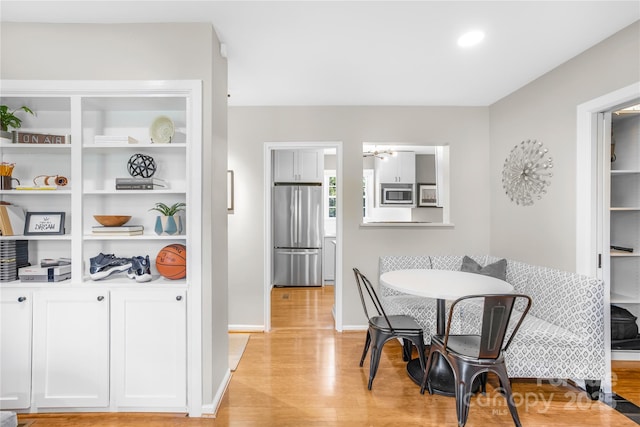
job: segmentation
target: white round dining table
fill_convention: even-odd
[[[445,335],[446,300],[454,300],[464,296],[480,294],[496,294],[509,293],[513,292],[513,286],[507,282],[487,275],[451,270],[421,269],[407,269],[385,272],[380,277],[380,282],[390,288],[408,294],[437,299],[437,335]],[[455,384],[452,370],[444,358],[440,357],[435,361],[430,373],[430,379],[433,391],[439,394],[450,396],[455,396]],[[418,384],[422,383],[424,372],[419,365],[419,359],[413,359],[407,363],[407,371],[412,380]]]

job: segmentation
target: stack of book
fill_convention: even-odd
[[[144,229],[142,225],[125,225],[121,226],[92,226],[92,234],[99,236],[127,236],[142,235]]]
[[[157,178],[138,178],[132,177],[130,178],[116,178],[116,190],[152,190],[157,187],[162,188],[168,188],[167,182],[161,179]]]
[[[0,234],[3,236],[23,235],[25,226],[25,210],[19,206],[10,204],[2,204],[0,207]]]
[[[94,138],[94,144],[120,144],[122,143],[135,144],[139,143],[137,139],[130,136],[124,136],[102,135],[96,135]]]

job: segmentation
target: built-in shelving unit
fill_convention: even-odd
[[[611,290],[610,302],[628,310],[636,316],[640,317],[640,114],[632,114],[616,115],[614,112],[611,116],[611,152],[609,198],[609,243],[606,247],[616,246],[630,249],[627,251],[610,248],[608,254],[608,278]],[[619,359],[629,359],[640,360],[640,351],[614,350],[612,357]]]
[[[198,411],[202,408],[191,408],[189,394],[202,392],[189,387],[188,378],[201,378],[200,354],[194,355],[187,350],[200,340],[200,322],[191,321],[200,317],[202,234],[201,230],[202,168],[201,81],[2,81],[0,103],[12,109],[27,105],[36,115],[20,114],[23,121],[20,131],[43,134],[69,135],[68,144],[27,144],[3,142],[0,146],[0,162],[16,163],[12,174],[22,185],[37,186],[35,176],[65,176],[69,183],[54,190],[0,190],[0,200],[23,207],[28,212],[65,212],[64,234],[0,236],[0,241],[28,240],[29,263],[37,267],[43,258],[71,258],[71,278],[60,282],[0,282],[1,325],[0,408],[42,412],[50,408],[69,410],[132,411]],[[94,282],[90,276],[91,259],[100,253],[121,257],[150,256],[153,280],[139,284],[122,272]],[[168,182],[168,188],[148,190],[116,190],[115,178],[130,177],[126,163],[135,153],[153,157],[157,167],[154,177]],[[187,277],[176,281],[162,277],[155,267],[156,256],[164,246],[175,243],[186,246]],[[169,205],[183,201],[187,208],[182,214],[184,229],[179,235],[159,236],[153,231],[157,212],[149,210],[159,201]],[[93,215],[131,215],[127,225],[144,225],[144,235],[130,236],[92,234],[92,227],[99,225]],[[158,116],[170,117],[176,131],[170,143],[152,143],[149,127]],[[97,135],[134,137],[138,143],[95,143]],[[29,334],[28,340],[11,331],[15,329]]]

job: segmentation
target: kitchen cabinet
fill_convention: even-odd
[[[0,293],[0,348],[1,352],[0,363],[0,409],[25,409],[30,406],[31,384],[31,362],[32,322],[32,292],[28,289],[14,289]]]
[[[376,182],[379,184],[388,184],[392,183],[401,184],[410,184],[415,185],[416,181],[415,162],[415,152],[397,151],[391,156],[386,156],[382,159],[377,157],[375,159],[375,164]]]
[[[103,289],[69,289],[65,290],[37,291],[34,294],[33,361],[34,406],[38,408],[81,407],[90,407],[105,408],[109,405],[109,292]]]
[[[329,237],[324,237],[323,252],[323,281],[335,281],[335,241],[336,237],[333,236]]]
[[[609,227],[605,236],[604,260],[603,264],[605,280],[609,280],[611,303],[627,309],[640,318],[640,114],[619,115],[604,113],[605,127],[610,126],[612,138],[605,151],[610,159],[609,181],[608,196],[608,221]],[[630,358],[634,360],[640,360],[640,348],[636,350],[613,351],[613,358],[618,359]]]
[[[112,292],[112,317],[114,384],[115,405],[119,409],[129,407],[154,407],[166,410],[185,407],[186,403],[186,292],[182,290],[163,289],[159,290],[141,291],[117,290]]]
[[[324,176],[324,153],[322,149],[283,149],[283,150],[273,150],[273,169],[274,173],[273,182],[280,182],[315,183],[322,183]]]
[[[27,402],[14,403],[7,397],[2,408],[41,411],[46,408],[122,410],[201,412],[202,353],[187,351],[186,341],[197,349],[202,338],[201,310],[202,255],[202,82],[189,80],[171,81],[54,81],[4,80],[0,82],[0,103],[14,109],[26,104],[37,114],[23,116],[21,132],[64,136],[65,144],[0,143],[0,162],[15,163],[13,174],[28,190],[0,189],[0,200],[21,206],[28,212],[64,212],[63,233],[52,235],[0,236],[0,241],[27,240],[29,263],[37,266],[43,258],[71,258],[71,278],[57,283],[29,283],[33,296],[27,299],[31,312],[25,330],[34,347],[25,349],[17,334],[2,334],[0,372],[20,372],[30,366],[32,390],[25,393]],[[94,281],[90,276],[91,259],[101,253],[125,258],[150,255],[152,281],[139,284],[122,272]],[[163,247],[175,243],[186,246],[186,277],[174,281],[161,276],[155,266],[156,255]],[[177,202],[187,203],[182,215],[184,229],[178,235],[158,235],[154,230],[156,214],[149,210],[159,202],[171,205]],[[143,225],[142,235],[93,234],[94,215],[131,215],[126,225]],[[154,170],[153,177],[162,179],[167,185],[150,189],[115,189],[116,178],[129,177],[129,171]],[[9,300],[26,285],[17,280],[0,282],[0,298]],[[164,128],[156,134],[173,133],[171,139],[151,141],[152,126],[161,118]],[[42,189],[44,179],[61,184]],[[173,305],[159,301],[171,292]],[[31,352],[31,356],[14,357],[14,352]]]

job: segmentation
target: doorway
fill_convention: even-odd
[[[334,204],[335,224],[335,248],[334,285],[314,289],[321,291],[313,294],[314,288],[305,289],[309,297],[314,296],[306,301],[310,304],[315,300],[325,300],[328,292],[322,288],[331,288],[333,303],[329,313],[333,320],[332,325],[338,332],[342,330],[342,207],[342,142],[273,142],[264,144],[264,176],[265,224],[264,271],[266,272],[263,286],[264,292],[265,331],[270,331],[274,325],[274,315],[273,310],[279,310],[291,305],[285,299],[276,304],[272,300],[276,294],[278,298],[300,298],[303,293],[286,292],[287,289],[291,291],[295,288],[283,288],[275,292],[272,283],[273,269],[272,250],[273,246],[272,227],[272,185],[273,167],[272,156],[274,150],[283,149],[322,149],[328,155],[333,155],[332,162],[327,162],[330,168],[336,171]],[[299,320],[304,323],[304,318]]]
[[[630,102],[638,97],[640,90],[640,81],[633,84],[597,98],[577,106],[576,173],[576,272],[593,277],[602,277],[602,270],[598,261],[602,255],[598,224],[602,219],[601,207],[598,202],[598,196],[602,191],[603,162],[605,157],[599,154],[602,126],[598,126],[598,122],[600,113],[609,111],[617,106]],[[604,324],[607,379],[611,378],[611,363],[610,336],[611,328],[609,310],[605,310]],[[610,306],[610,284],[605,280],[605,308]],[[610,380],[602,384],[602,392],[611,393],[612,385]]]

